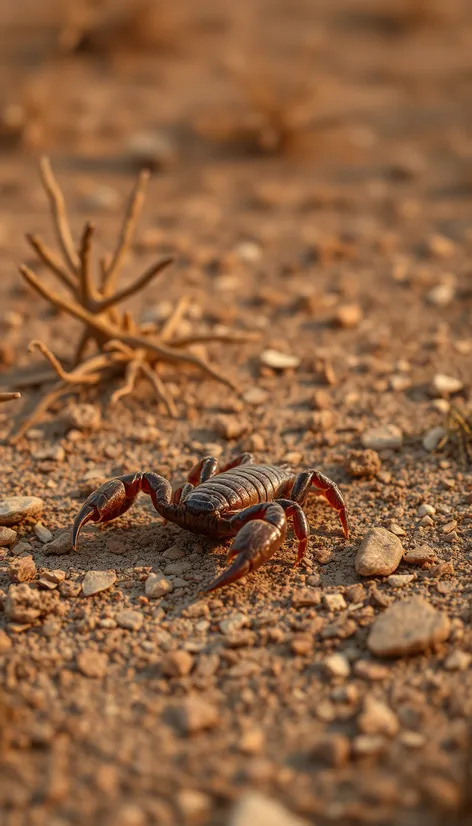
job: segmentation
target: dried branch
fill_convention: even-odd
[[[38,235],[28,235],[27,240],[42,262],[68,294],[43,281],[34,271],[25,265],[20,266],[20,273],[33,290],[52,305],[81,323],[82,327],[71,365],[64,366],[43,342],[32,342],[31,349],[40,351],[48,361],[59,380],[40,400],[33,412],[13,435],[11,441],[17,441],[24,433],[51,405],[65,394],[78,391],[83,387],[100,386],[114,377],[124,381],[111,395],[112,403],[133,392],[140,376],[149,381],[158,400],[163,403],[171,416],[177,416],[176,406],[158,373],[159,365],[163,362],[177,366],[190,366],[233,390],[237,389],[232,380],[207,363],[204,359],[187,349],[190,345],[203,342],[239,343],[253,340],[259,336],[252,333],[201,333],[178,337],[178,327],[190,303],[187,295],[182,297],[161,329],[137,322],[129,309],[123,312],[118,309],[123,302],[143,289],[172,263],[173,257],[167,256],[153,263],[135,280],[120,289],[116,288],[117,279],[131,244],[134,231],[143,206],[145,189],[149,178],[148,171],[142,171],[129,198],[116,247],[112,256],[104,256],[99,263],[97,278],[92,273],[92,253],[93,225],[87,221],[76,249],[67,216],[64,198],[47,158],[41,160],[41,178],[49,200],[53,224],[61,255],[51,249]],[[85,357],[92,344],[95,351]],[[39,383],[33,376],[30,385]]]
[[[6,402],[17,399],[21,397],[21,394],[18,392],[0,392],[0,404]]]

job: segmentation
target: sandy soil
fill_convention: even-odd
[[[251,789],[283,804],[287,826],[297,814],[307,823],[430,825],[472,822],[466,798],[472,689],[472,475],[457,450],[427,451],[423,436],[443,424],[452,397],[440,375],[456,379],[453,404],[464,410],[471,401],[472,103],[472,15],[467,2],[441,6],[408,0],[382,4],[362,0],[175,4],[162,18],[160,3],[140,29],[111,20],[127,11],[123,2],[83,27],[76,7],[42,7],[42,18],[23,0],[2,19],[1,50],[0,213],[1,389],[13,388],[16,370],[44,363],[26,348],[37,337],[66,359],[79,328],[24,286],[16,270],[21,261],[37,266],[22,237],[32,231],[54,240],[37,170],[38,155],[47,151],[66,195],[74,233],[90,217],[97,226],[100,250],[112,247],[135,172],[144,161],[156,168],[122,284],[162,253],[175,253],[177,264],[130,304],[146,320],[162,320],[183,293],[192,300],[179,332],[225,329],[260,332],[257,343],[205,345],[207,358],[241,386],[241,396],[188,370],[165,369],[180,415],[171,421],[143,383],[132,397],[110,406],[112,386],[60,405],[13,447],[7,437],[23,402],[10,402],[0,413],[1,498],[31,494],[44,500],[41,514],[18,524],[16,543],[0,548],[0,677],[5,696],[0,779],[0,821],[7,826],[243,824],[236,803]],[[312,529],[309,553],[296,570],[293,531],[271,562],[236,585],[202,598],[200,592],[225,565],[226,547],[157,520],[148,497],[142,497],[128,514],[104,529],[84,530],[78,553],[51,554],[37,519],[55,536],[69,526],[82,501],[104,478],[138,469],[154,469],[180,484],[196,460],[209,453],[227,460],[244,450],[252,450],[261,462],[320,468],[339,484],[349,508],[352,537],[344,541],[335,514],[313,496],[305,509]],[[421,596],[440,613],[443,635],[420,628],[420,654],[385,658],[372,654],[368,642],[373,626],[397,601]],[[420,565],[401,560],[394,579],[359,576],[354,565],[358,547],[371,526],[392,530],[409,554],[427,544]],[[300,85],[312,92],[301,128],[290,131],[280,153],[257,152],[273,140],[273,126],[254,129],[250,95],[265,76],[287,122]],[[398,427],[397,446],[367,452],[371,428]],[[298,357],[298,367],[277,371],[264,365],[260,355],[269,348]],[[11,606],[23,577],[36,614],[22,622]],[[105,591],[86,597],[80,589],[87,572],[112,572]],[[157,572],[173,589],[159,599],[145,595],[146,579]],[[77,400],[93,405],[96,429],[77,426]]]

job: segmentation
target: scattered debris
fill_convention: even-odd
[[[142,208],[149,172],[141,172],[129,201],[116,249],[111,257],[102,258],[99,283],[92,278],[91,246],[94,228],[90,221],[85,225],[78,248],[74,244],[65,209],[64,197],[55,179],[48,158],[43,158],[40,165],[42,183],[48,197],[54,227],[61,254],[51,249],[36,235],[28,235],[27,240],[41,261],[66,291],[57,291],[38,276],[26,265],[19,267],[23,278],[35,291],[55,307],[81,322],[83,329],[70,365],[66,369],[42,341],[33,341],[30,349],[41,351],[60,380],[45,392],[32,412],[28,414],[11,437],[11,442],[17,442],[31,426],[37,422],[53,403],[72,392],[104,384],[121,376],[125,381],[112,395],[112,403],[133,392],[138,378],[142,375],[150,382],[158,400],[163,402],[169,415],[177,416],[175,403],[159,374],[159,363],[195,367],[205,375],[235,389],[234,381],[220,373],[188,349],[191,344],[215,341],[236,343],[255,339],[255,334],[223,332],[178,336],[176,331],[188,307],[189,299],[184,295],[160,329],[155,325],[139,326],[130,311],[119,312],[118,305],[143,289],[172,263],[173,259],[167,256],[150,265],[134,282],[119,290],[116,285],[118,275],[130,246],[134,230]],[[90,344],[96,352],[86,356]]]

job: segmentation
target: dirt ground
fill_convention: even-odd
[[[281,802],[280,824],[433,826],[471,823],[470,774],[472,691],[472,474],[454,438],[434,452],[451,407],[465,412],[472,401],[472,10],[468,1],[444,4],[418,0],[257,0],[154,3],[143,13],[139,3],[40,3],[16,0],[0,12],[0,390],[15,389],[20,370],[46,366],[40,355],[27,353],[30,339],[41,339],[66,362],[79,335],[79,323],[56,311],[20,280],[18,265],[27,262],[48,285],[54,283],[23,240],[28,231],[55,240],[37,168],[39,155],[47,153],[65,193],[75,238],[88,217],[96,224],[99,252],[113,247],[127,195],[142,164],[154,167],[146,205],[120,284],[126,284],[160,254],[175,254],[176,264],[128,304],[142,320],[162,322],[183,294],[191,300],[177,333],[258,332],[258,341],[198,344],[194,350],[241,387],[240,395],[190,369],[164,366],[162,371],[179,413],[171,420],[143,381],[130,397],[110,405],[113,382],[56,405],[13,446],[9,431],[41,389],[22,386],[23,399],[1,407],[0,418],[1,501],[16,495],[41,497],[40,512],[14,527],[16,540],[0,549],[0,674],[1,686],[0,822],[6,826],[167,826],[272,824],[268,800]],[[180,485],[196,460],[209,453],[227,460],[248,449],[262,463],[319,468],[337,482],[349,507],[351,537],[344,539],[335,513],[313,496],[305,508],[312,532],[308,553],[297,569],[293,531],[270,562],[237,584],[204,596],[200,592],[225,566],[227,546],[161,523],[145,495],[116,523],[84,530],[77,553],[52,545],[94,487],[113,475],[152,468]],[[354,566],[360,543],[371,527],[390,529],[407,556],[380,576],[361,576]],[[409,628],[398,631],[389,610],[400,600],[410,600]],[[107,571],[102,591],[85,597],[81,585],[99,574]],[[291,367],[268,367],[267,349],[292,356]],[[384,616],[387,639],[374,654],[371,634]],[[425,626],[418,596],[436,610],[434,630]],[[167,594],[155,597],[150,584],[164,580]],[[92,426],[83,423],[77,403],[86,403]],[[418,653],[408,653],[409,639],[417,633]],[[399,651],[382,656],[399,633]],[[250,799],[254,808],[249,820],[242,805]],[[377,427],[391,446],[378,443]]]

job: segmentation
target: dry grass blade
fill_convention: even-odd
[[[17,399],[21,397],[21,394],[18,392],[0,392],[0,403],[2,403]]]
[[[177,416],[176,406],[158,373],[158,365],[163,362],[179,367],[190,367],[234,390],[238,389],[233,381],[188,349],[192,344],[206,342],[240,343],[257,339],[258,334],[239,332],[202,332],[179,337],[178,329],[189,304],[188,296],[182,297],[160,330],[137,322],[130,311],[120,311],[119,305],[145,288],[174,261],[168,255],[153,263],[129,284],[119,289],[115,286],[123,264],[129,251],[137,221],[142,210],[149,173],[142,171],[130,195],[114,253],[101,260],[96,277],[92,270],[92,244],[94,228],[90,222],[86,223],[76,249],[67,216],[64,196],[54,176],[49,160],[41,159],[41,177],[47,195],[59,251],[52,250],[37,235],[28,235],[27,240],[49,272],[68,294],[43,281],[33,270],[24,265],[20,267],[20,273],[29,286],[50,304],[80,322],[83,327],[76,345],[72,364],[65,367],[43,342],[32,342],[32,349],[39,350],[48,361],[60,380],[48,389],[33,411],[10,438],[15,442],[61,396],[84,387],[99,386],[113,379],[122,379],[124,384],[112,393],[112,402],[132,393],[140,376],[150,381],[158,401],[163,402],[170,416]],[[91,346],[95,352],[87,355]]]
[[[472,414],[466,411],[461,410],[456,406],[451,406],[447,414],[445,424],[445,434],[438,444],[436,450],[440,451],[449,444],[451,452],[457,454],[460,462],[463,467],[472,466]]]

